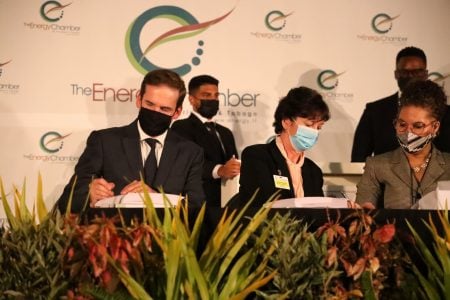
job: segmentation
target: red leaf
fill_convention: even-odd
[[[382,243],[386,243],[390,242],[393,238],[395,234],[395,228],[394,224],[387,224],[378,229],[373,233],[373,238],[377,241],[381,242]]]

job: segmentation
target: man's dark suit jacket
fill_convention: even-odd
[[[396,133],[393,124],[394,119],[397,117],[398,107],[398,95],[397,93],[386,98],[373,102],[367,104],[355,132],[351,157],[351,162],[365,162],[366,158],[374,153],[376,155],[396,149],[399,145],[396,137]]]
[[[285,159],[276,144],[275,140],[267,144],[263,144],[253,145],[245,148],[242,154],[239,197],[239,206],[244,206],[251,198],[255,192],[259,187],[259,191],[255,199],[252,203],[252,206],[261,206],[278,190],[282,191],[280,199],[294,198],[295,194],[293,189],[292,182],[288,166]],[[304,196],[323,196],[323,177],[321,169],[315,163],[306,157],[301,170],[303,181]],[[290,189],[279,189],[275,187],[273,175],[280,175],[288,178]]]
[[[186,138],[194,142],[198,145],[203,148],[204,152],[203,182],[203,186],[206,196],[207,205],[221,207],[221,179],[216,179],[212,177],[212,171],[216,165],[225,163],[234,155],[236,159],[238,156],[235,141],[232,133],[228,128],[216,123],[216,130],[220,136],[225,152],[225,156],[222,155],[220,149],[221,146],[216,139],[211,136],[206,127],[200,119],[193,114],[191,114],[188,118],[174,122],[171,129]]]
[[[351,162],[365,162],[366,158],[370,156],[384,153],[395,149],[399,147],[393,122],[398,113],[398,95],[397,93],[386,98],[373,102],[367,104],[355,132],[351,157]],[[440,132],[434,141],[435,146],[441,151],[446,152],[450,152],[450,110],[449,108],[441,121]]]
[[[58,202],[59,209],[64,212],[68,203],[69,195],[76,175],[77,179],[72,204],[71,212],[80,212],[88,198],[89,185],[92,179],[103,177],[106,181],[115,183],[114,192],[116,196],[130,182],[134,180],[140,180],[140,172],[143,172],[143,167],[139,133],[136,120],[132,123],[123,127],[110,128],[92,132],[88,138],[86,147],[75,168],[75,173],[65,188],[63,193]],[[167,133],[153,186],[162,188],[165,193],[187,195],[190,205],[198,205],[205,200],[202,186],[201,174],[203,165],[203,150],[193,143],[181,137],[169,129]]]

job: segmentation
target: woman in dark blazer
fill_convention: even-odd
[[[252,197],[254,193],[259,190],[251,206],[262,206],[275,192],[280,191],[279,199],[309,196],[322,196],[323,175],[319,167],[312,161],[305,157],[305,151],[311,148],[316,143],[320,129],[329,118],[329,109],[319,93],[306,87],[298,87],[290,90],[287,96],[281,99],[275,111],[273,126],[277,135],[273,141],[267,144],[259,144],[250,146],[244,149],[242,155],[239,196],[239,206],[245,205]]]

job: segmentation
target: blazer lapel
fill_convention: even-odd
[[[401,151],[403,151],[400,147],[393,151],[392,156],[390,161],[392,170],[395,175],[408,186],[412,185],[411,184],[411,173],[407,159],[403,152]]]
[[[222,164],[226,162],[225,158],[221,158],[227,154],[222,152],[226,150],[223,149],[218,137],[212,138],[211,134],[206,127],[198,117],[193,114],[191,114],[189,118],[192,124],[192,126],[195,131],[195,135],[196,143],[201,146],[204,150],[206,157],[208,157],[212,160],[219,160]],[[220,136],[219,127],[216,127],[216,130]],[[222,143],[224,142],[222,138]]]
[[[278,175],[287,177],[289,181],[290,191],[289,189],[290,197],[294,197],[295,194],[293,190],[293,186],[292,181],[289,170],[287,166],[286,160],[281,153],[278,148],[276,144],[276,140],[274,139],[270,144],[270,153],[275,163],[277,169],[275,173],[272,175]],[[282,190],[286,192],[288,191],[286,190]]]
[[[431,157],[429,163],[422,180],[420,184],[422,190],[426,190],[429,186],[436,183],[438,178],[445,172],[445,165],[446,167],[445,161],[440,151],[435,148],[433,148]]]
[[[125,128],[125,134],[122,140],[123,148],[131,171],[133,175],[140,179],[139,172],[142,172],[143,168],[142,160],[142,156],[141,152],[140,145],[139,135],[137,127],[137,121],[135,121]]]
[[[199,144],[199,145],[205,149],[207,149],[211,142],[210,135],[206,127],[202,122],[201,120],[197,118],[194,114],[189,115],[189,119],[191,123],[194,130],[194,134],[196,137],[197,141],[195,142]]]

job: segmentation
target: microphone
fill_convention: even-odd
[[[421,192],[420,194],[417,190],[416,193],[415,200],[417,201],[421,199],[422,197]]]

